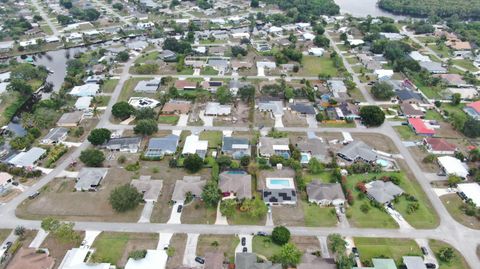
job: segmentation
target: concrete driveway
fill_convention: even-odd
[[[322,258],[329,258],[331,257],[328,249],[327,237],[325,236],[318,236],[317,238],[319,241],[320,245],[320,249]]]
[[[179,202],[175,203],[172,209],[171,215],[167,223],[170,224],[181,224],[181,215],[183,211],[182,209],[182,212],[177,212],[179,206],[182,205],[183,207],[183,202]]]
[[[157,250],[163,250],[169,246],[171,238],[172,238],[173,234],[174,233],[159,233],[159,240],[157,246]]]
[[[220,201],[217,206],[217,210],[216,217],[215,225],[228,225],[228,222],[227,217],[223,216],[220,211],[220,203],[221,205]]]
[[[307,115],[306,118],[307,123],[309,128],[317,128],[317,123],[318,123],[315,117],[315,115]]]
[[[198,242],[199,234],[194,234],[188,233],[187,236],[187,241],[183,258],[183,264],[184,266],[195,267],[201,267],[201,264],[200,264],[195,261],[197,244]]]
[[[213,121],[214,117],[210,116],[205,116],[205,111],[203,110],[199,112],[199,117],[204,123],[204,125],[202,126],[209,127],[213,126]]]
[[[91,231],[87,230],[86,232],[85,230],[85,236],[83,241],[82,242],[81,248],[87,248],[89,249],[93,244],[96,238],[101,232],[102,231]]]
[[[138,223],[148,223],[150,222],[150,218],[153,211],[154,206],[154,202],[152,201],[146,201],[139,220],[138,219]]]
[[[385,208],[387,212],[398,224],[401,230],[402,229],[413,229],[413,228],[403,217],[399,212],[387,206],[385,206]]]
[[[42,229],[39,229],[36,236],[35,237],[32,241],[29,247],[32,248],[38,249],[48,235],[49,233]]]
[[[247,248],[247,252],[252,252],[253,246],[252,242],[253,240],[253,236],[250,234],[239,234],[238,236],[240,240],[240,241],[235,250],[236,253],[240,253],[243,252],[243,248],[245,247]],[[244,237],[246,241],[246,242],[245,246],[242,246],[241,239]]]
[[[420,248],[424,246],[427,250],[427,255],[424,255],[424,262],[427,263],[434,263],[438,269],[438,263],[436,257],[435,257],[433,252],[429,246],[428,241],[429,240],[423,239],[415,239],[416,242]]]
[[[275,121],[274,127],[277,128],[285,127],[284,126],[282,120],[282,115],[274,115]]]

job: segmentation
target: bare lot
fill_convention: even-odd
[[[174,234],[171,239],[170,242],[169,247],[174,249],[175,250],[173,254],[173,256],[169,257],[166,267],[168,269],[173,269],[177,268],[181,266],[183,262],[183,255],[185,250],[185,246],[187,241],[187,235],[185,234]]]
[[[275,225],[296,226],[305,226],[304,215],[303,208],[300,206],[296,206],[284,205],[282,206],[272,206],[272,210],[273,220]]]
[[[249,122],[250,107],[245,103],[241,101],[235,103],[232,107],[232,116],[230,117],[215,117],[214,122],[213,121],[214,126],[233,126],[231,125],[240,126],[248,126]]]
[[[291,238],[291,242],[292,242],[303,252],[312,252],[319,251],[320,249],[320,244],[317,238],[313,236],[292,236]]]
[[[274,120],[271,113],[269,112],[261,112],[257,110],[256,110],[254,114],[255,114],[254,117],[255,124],[253,124],[257,127],[262,126],[269,127],[273,127],[274,125]]]
[[[55,263],[54,268],[58,268],[64,257],[67,251],[73,248],[81,246],[80,245],[81,241],[79,242],[70,242],[66,243],[59,240],[54,236],[51,234],[49,234],[41,245],[40,247],[43,248],[47,248],[51,257],[55,258]],[[84,232],[78,232],[80,236],[80,238],[83,238],[85,234]],[[29,246],[25,244],[24,244],[24,246]]]
[[[372,147],[377,150],[395,154],[399,152],[392,140],[388,137],[384,135],[371,133],[366,134],[354,133],[356,134],[352,134],[352,138],[361,140]]]
[[[191,204],[185,205],[182,213],[181,220],[182,223],[193,224],[214,224],[216,217],[216,208],[210,208],[206,206],[203,202],[196,198]]]
[[[57,178],[43,188],[40,196],[33,200],[26,200],[18,207],[16,212],[19,217],[30,219],[41,219],[47,216],[54,216],[60,219],[66,220],[83,221],[103,221],[107,222],[111,221],[134,222],[138,220],[143,206],[139,206],[134,210],[123,213],[117,213],[111,207],[108,200],[111,191],[116,187],[130,183],[132,177],[132,173],[120,168],[110,168],[106,178],[101,182],[101,186],[97,192],[73,192],[75,183],[73,179]]]
[[[235,249],[239,242],[239,238],[234,235],[200,235],[198,241],[196,254],[199,256],[204,256],[208,252],[219,252],[224,254],[225,258],[230,259],[228,260],[233,260],[235,253]]]
[[[289,127],[308,127],[308,125],[305,117],[302,117],[295,113],[290,111],[285,111],[284,115],[282,121],[283,119],[284,126]]]
[[[424,148],[416,147],[408,147],[408,149],[415,160],[422,170],[423,171],[427,172],[432,173],[438,172],[438,167],[435,162],[433,163],[427,163],[423,162],[423,160],[428,154]]]

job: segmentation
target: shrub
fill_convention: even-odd
[[[145,257],[147,253],[147,251],[145,250],[134,250],[129,253],[129,258],[131,258],[135,260],[139,260],[145,258]]]
[[[290,240],[290,236],[291,236],[290,232],[286,227],[282,226],[278,226],[273,229],[271,237],[273,242],[276,244],[281,245],[285,245]]]

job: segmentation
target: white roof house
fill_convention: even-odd
[[[450,156],[442,156],[437,158],[439,164],[442,168],[443,171],[448,175],[454,175],[458,176],[462,178],[466,178],[469,174],[468,169],[465,163],[462,162],[458,159],[454,157]]]
[[[199,136],[193,134],[187,137],[186,136],[184,147],[182,151],[182,154],[197,154],[201,157],[203,158],[205,156],[208,149],[208,140],[199,140]]]
[[[312,47],[314,48],[310,48],[308,49],[308,53],[309,55],[318,56],[322,56],[324,54],[325,50],[322,48]]]
[[[229,115],[231,114],[231,106],[229,105],[221,105],[220,103],[216,102],[208,102],[206,106],[205,113],[205,115],[212,115],[216,116]]]
[[[128,103],[136,109],[149,108],[155,108],[159,103],[158,101],[150,98],[144,97],[131,97],[128,102]]]
[[[424,55],[423,55],[417,51],[413,51],[409,53],[409,57],[414,60],[418,62],[427,62],[431,61],[429,57]]]
[[[304,40],[308,41],[312,41],[315,37],[316,36],[312,34],[307,32],[308,33],[304,33],[302,36]]]
[[[8,163],[17,167],[23,167],[30,168],[34,167],[36,162],[46,153],[46,150],[41,148],[36,147],[32,147],[29,151],[25,152],[22,152],[16,155],[8,161]]]
[[[90,83],[82,85],[73,87],[73,88],[70,93],[70,95],[79,96],[79,97],[88,96],[95,96],[98,92],[100,88],[100,85],[91,83]]]
[[[111,264],[107,263],[100,263],[96,264],[90,263],[86,263],[85,260],[87,256],[91,249],[85,248],[75,248],[68,250],[58,269],[110,269]]]
[[[378,69],[374,71],[374,73],[377,77],[379,79],[388,79],[392,77],[394,73],[394,71],[392,70],[382,69]]]
[[[269,28],[268,32],[270,33],[277,34],[283,32],[283,29],[281,27],[273,26]]]
[[[92,100],[93,98],[89,96],[83,96],[79,98],[78,98],[75,104],[75,108],[78,110],[85,110],[89,108]]]
[[[478,207],[480,207],[480,185],[477,183],[462,183],[457,185],[457,189],[461,192],[463,192],[467,198],[471,199],[474,204]]]
[[[142,259],[138,259],[138,260],[131,258],[129,258],[126,265],[125,264],[125,269],[164,269],[168,257],[165,250],[147,250],[147,252],[146,256]]]

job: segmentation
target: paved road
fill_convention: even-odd
[[[38,1],[39,0],[32,0],[32,3],[40,15],[50,28],[52,31],[54,35],[58,37],[60,34],[60,33],[55,25],[51,20],[48,15],[48,14],[45,13],[45,11],[41,5]]]

